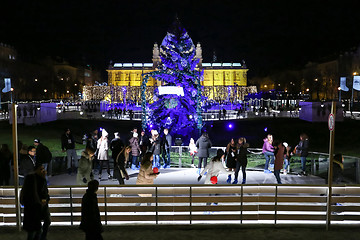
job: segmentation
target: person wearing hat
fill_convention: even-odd
[[[68,173],[71,174],[74,167],[75,171],[75,173],[78,166],[78,157],[75,148],[75,141],[73,136],[71,133],[70,129],[67,128],[61,137],[62,151],[67,153],[67,165]]]
[[[132,162],[131,169],[135,170],[140,168],[138,159],[140,155],[140,150],[138,134],[139,133],[135,132],[134,131],[133,136],[129,141],[131,148],[132,158]]]
[[[98,154],[97,158],[100,164],[99,177],[100,180],[101,178],[102,170],[105,163],[107,166],[107,171],[109,180],[110,179],[112,179],[112,177],[110,173],[110,169],[108,155],[108,134],[106,130],[104,129],[103,128],[101,137],[98,141],[97,144]]]
[[[161,143],[159,138],[159,134],[157,130],[153,130],[155,131],[152,131],[152,137],[150,141],[152,142],[152,145],[151,150],[153,153],[153,167],[161,168],[160,167],[160,159],[161,147]]]
[[[48,147],[47,147],[41,143],[40,139],[36,138],[38,139],[34,139],[34,145],[36,148],[36,164],[40,164],[44,166],[45,170],[48,172],[49,167],[48,169],[49,163],[51,166],[52,155]],[[51,167],[50,168],[51,170]],[[47,176],[46,177],[47,179]]]
[[[114,139],[112,139],[110,145],[110,149],[112,152],[112,158],[114,162],[115,162],[118,155],[122,150],[124,148],[124,144],[120,137],[119,133],[117,132],[115,132],[114,135]]]

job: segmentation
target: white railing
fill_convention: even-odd
[[[144,186],[99,186],[98,197],[99,206],[101,213],[101,218],[104,225],[143,224],[201,224],[205,223],[242,224],[326,224],[327,210],[327,186],[323,185],[218,185],[152,185]],[[49,191],[51,198],[49,205],[52,219],[52,225],[79,225],[81,217],[81,199],[86,190],[86,187],[73,187],[63,186],[61,187],[50,187]],[[333,191],[331,211],[331,224],[351,224],[360,225],[360,186],[334,186]],[[14,188],[0,188],[0,225],[16,225]],[[209,205],[207,203],[218,203]]]

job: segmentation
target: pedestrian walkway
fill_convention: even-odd
[[[154,184],[204,184],[204,179],[203,177],[199,183],[197,180],[198,176],[196,168],[172,168],[168,169],[160,169],[160,175],[155,179]],[[281,179],[283,184],[317,185],[325,184],[325,180],[319,177],[311,175],[305,176],[300,176],[296,174],[286,174],[288,175],[281,174]],[[247,170],[247,184],[276,184],[276,180],[273,173],[264,173],[263,171],[255,170]],[[59,185],[65,186],[68,185],[76,185],[76,175],[61,174],[50,178],[49,177],[50,185],[54,186]],[[125,185],[132,185],[136,184],[138,170],[127,169],[130,178],[127,182],[125,179]],[[108,180],[107,174],[103,174],[99,185],[118,185],[118,181],[116,179]],[[218,178],[218,184],[226,184],[227,176],[226,174],[221,174]],[[242,176],[240,171],[239,176],[239,182],[243,181],[242,180]],[[95,179],[99,180],[98,179],[98,175],[95,175]]]

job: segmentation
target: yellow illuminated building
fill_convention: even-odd
[[[247,87],[247,68],[244,62],[242,63],[202,63],[202,50],[199,42],[196,47],[196,53],[195,57],[199,59],[197,70],[204,72],[201,82],[203,89],[202,94],[209,100],[235,102],[233,101],[243,100],[245,95],[256,92],[256,87],[253,86]],[[153,49],[153,56],[152,63],[117,63],[111,64],[107,70],[108,74],[108,85],[107,90],[103,87],[96,90],[96,87],[84,89],[85,96],[85,100],[96,99],[101,99],[103,94],[111,94],[113,102],[124,102],[130,100],[137,102],[141,99],[141,87],[143,79],[145,73],[156,71],[161,64],[160,54],[158,45],[155,42]],[[161,81],[151,78],[147,81],[146,95],[148,101],[152,101],[153,93],[155,88],[162,85]]]

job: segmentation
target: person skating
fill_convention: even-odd
[[[236,144],[233,138],[232,138],[228,144],[226,148],[226,153],[225,151],[226,157],[226,165],[230,172],[231,171],[235,171],[236,167],[236,148],[237,150]],[[227,183],[230,184],[231,182],[231,172],[228,176]]]
[[[162,167],[163,168],[170,168],[171,161],[170,154],[171,147],[172,143],[172,138],[170,134],[169,135],[169,130],[165,128],[164,131],[164,135],[162,141],[162,155],[164,163]]]
[[[77,184],[80,185],[87,185],[87,184],[92,178],[92,164],[94,156],[94,152],[92,148],[88,148],[88,147],[82,152],[81,156],[80,161],[79,159],[77,178]]]
[[[122,150],[124,148],[124,144],[120,137],[119,133],[117,132],[115,132],[114,135],[114,139],[112,139],[110,145],[110,149],[112,153],[112,158],[115,163],[115,161],[118,155]]]
[[[139,162],[140,150],[138,134],[139,133],[135,132],[134,131],[133,136],[129,141],[131,148],[132,162],[131,169],[133,170],[137,170],[139,167]]]
[[[129,176],[125,168],[126,164],[126,163],[129,159],[129,156],[131,151],[131,147],[130,146],[126,146],[128,147],[123,148],[121,152],[118,155],[114,162],[114,178],[116,178],[119,182],[120,185],[124,185],[124,179],[129,180]]]
[[[269,134],[266,136],[268,137],[263,140],[264,142],[262,150],[263,155],[264,153],[265,159],[265,164],[264,173],[270,173],[272,172],[268,169],[269,167],[269,163],[270,165],[274,164],[274,147],[272,146],[273,140],[273,136],[270,134]]]
[[[242,137],[241,136],[238,140],[236,152],[236,161],[235,178],[232,184],[237,184],[238,182],[238,175],[241,167],[243,177],[242,184],[245,184],[246,182],[246,175],[247,157],[249,144],[246,142],[246,138]]]
[[[302,172],[299,174],[304,175],[306,175],[306,158],[308,155],[309,142],[309,138],[306,133],[302,133],[301,135],[300,133],[300,141],[298,145],[296,146],[294,150],[295,154],[299,155],[301,160],[301,168]]]
[[[280,176],[280,172],[283,167],[284,161],[285,147],[283,143],[281,142],[277,142],[273,145],[275,145],[275,152],[274,150],[275,157],[274,170],[274,174],[278,184],[282,184]]]
[[[197,153],[197,148],[195,142],[193,138],[191,138],[189,144],[189,152],[191,157],[192,155],[192,158],[191,167],[195,168],[194,162],[195,156]]]
[[[206,132],[203,132],[202,136],[196,141],[196,147],[198,148],[198,152],[197,155],[199,159],[198,170],[198,174],[200,173],[202,165],[202,163],[204,168],[205,168],[207,164],[207,159],[209,156],[209,150],[212,146],[212,144]]]
[[[108,153],[108,134],[106,130],[104,129],[103,128],[101,138],[98,140],[97,145],[98,153],[97,158],[100,163],[99,175],[99,179],[103,178],[102,177],[102,170],[105,164],[107,168],[108,178],[108,179],[112,179],[111,172],[110,174],[110,169]]]

